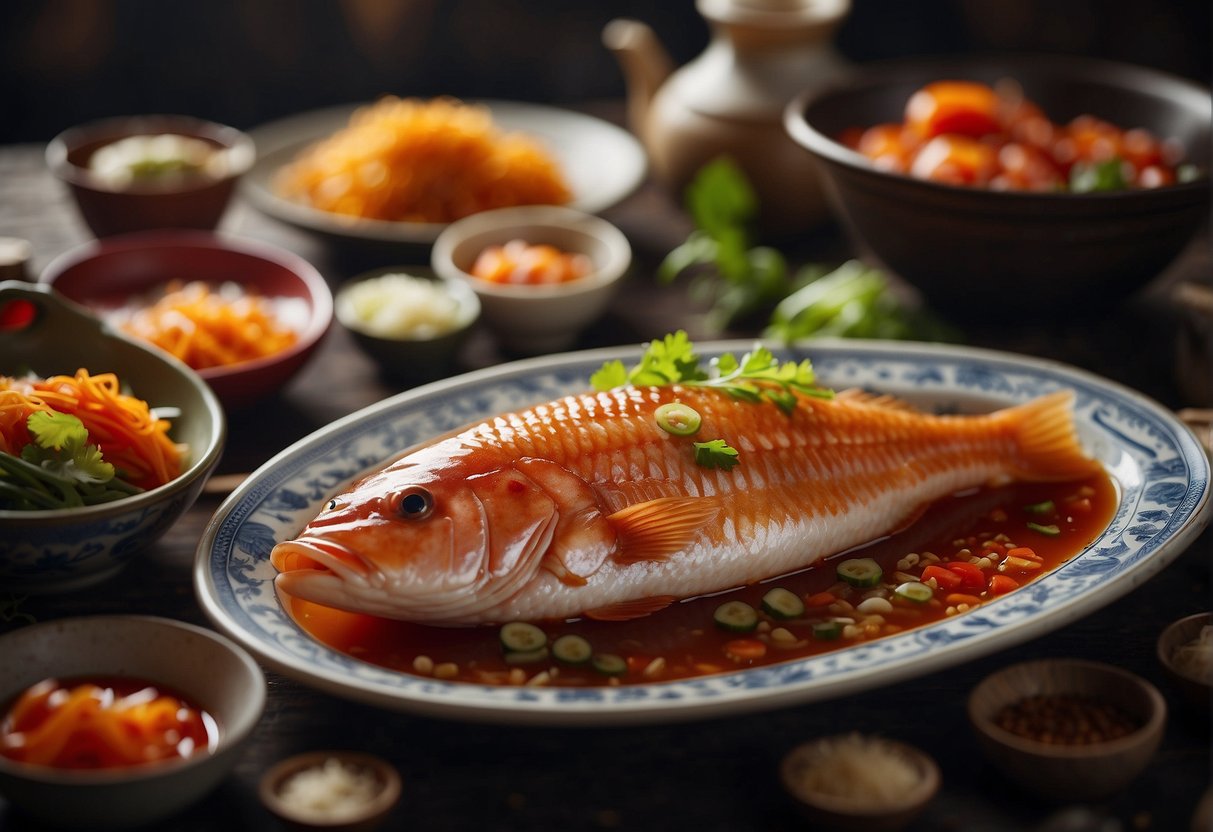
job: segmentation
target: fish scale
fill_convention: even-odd
[[[828,400],[800,395],[790,414],[769,402],[745,402],[713,387],[630,387],[569,397],[489,420],[406,456],[355,484],[293,540],[277,544],[272,555],[280,591],[344,609],[445,626],[588,616],[608,619],[641,616],[679,599],[712,593],[802,569],[828,556],[897,531],[929,504],[946,495],[994,481],[1078,479],[1099,468],[1082,450],[1072,423],[1072,394],[1063,391],[996,413],[974,416],[938,416],[913,412],[901,403],[853,393]],[[703,420],[696,436],[680,438],[659,428],[655,409],[674,400],[694,408]],[[693,442],[719,438],[739,450],[739,465],[728,471],[696,464]],[[407,494],[425,494],[429,515],[411,519],[400,509]]]

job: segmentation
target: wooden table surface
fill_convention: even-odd
[[[1210,779],[1208,723],[1183,707],[1154,659],[1154,641],[1166,623],[1210,606],[1210,536],[1208,532],[1161,574],[1096,613],[1033,641],[948,670],[840,699],[708,722],[611,729],[531,728],[464,724],[389,712],[337,699],[270,672],[267,710],[240,764],[215,793],[160,828],[182,830],[277,828],[255,796],[258,779],[273,763],[296,752],[334,748],[358,749],[391,759],[402,775],[405,790],[388,827],[427,830],[789,830],[801,827],[780,793],[775,770],[782,755],[802,740],[846,730],[875,733],[915,744],[935,757],[944,774],[941,792],[912,830],[1035,830],[1064,807],[1039,802],[1008,785],[982,757],[965,717],[964,698],[983,677],[1009,664],[1036,657],[1081,657],[1123,666],[1159,684],[1172,713],[1164,742],[1148,770],[1123,795],[1089,808],[1112,819],[1111,829],[1185,830]],[[1212,273],[1207,237],[1198,241],[1147,291],[1109,314],[1035,328],[960,324],[970,343],[1056,358],[1122,381],[1174,408],[1208,405],[1176,359],[1177,317],[1168,300],[1171,285],[1188,278],[1207,282]],[[251,471],[286,445],[339,418],[400,390],[382,379],[341,329],[335,326],[314,360],[285,390],[252,413],[233,414],[219,475]],[[204,496],[165,536],[115,579],[73,594],[20,599],[0,632],[38,621],[83,614],[146,613],[206,624],[189,580],[198,540],[220,497]],[[663,190],[648,184],[606,215],[627,233],[636,251],[637,267],[607,317],[586,334],[579,347],[637,343],[682,326],[698,339],[710,336],[682,287],[656,288],[652,268],[687,232],[691,224]],[[27,238],[34,246],[33,275],[61,252],[90,238],[67,199],[43,168],[40,147],[14,146],[0,149],[0,235]],[[238,202],[225,219],[223,230],[276,243],[313,261],[334,287],[360,267],[390,264],[382,259],[357,261]],[[794,244],[795,258],[841,260],[850,250],[840,230],[830,226]],[[488,333],[478,333],[463,357],[467,369],[503,361]],[[37,830],[0,798],[0,830]]]

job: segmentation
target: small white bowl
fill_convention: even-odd
[[[133,767],[92,770],[68,770],[25,764],[0,756],[0,793],[34,819],[59,827],[99,830],[132,827],[167,818],[209,793],[231,771],[262,713],[266,697],[266,681],[257,664],[230,640],[204,628],[163,618],[139,616],[94,616],[63,619],[27,626],[0,637],[0,703],[10,703],[30,687],[48,678],[129,677],[161,685],[181,694],[212,715],[219,727],[218,746],[212,753]]]
[[[631,247],[621,230],[603,219],[569,208],[553,206],[525,206],[478,213],[451,224],[437,237],[432,250],[432,267],[441,277],[468,281],[480,299],[484,322],[494,331],[503,349],[517,354],[540,354],[561,351],[571,346],[583,329],[603,314],[632,261]],[[488,246],[501,245],[518,238],[530,244],[549,244],[565,252],[587,254],[593,265],[593,271],[585,277],[564,283],[538,286],[498,284],[473,277],[471,271],[478,255]]]

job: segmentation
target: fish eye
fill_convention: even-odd
[[[338,505],[337,500],[334,498],[329,501],[326,506],[327,510],[332,511],[336,509]]]
[[[427,518],[432,513],[434,506],[433,496],[426,488],[415,486],[409,488],[402,492],[397,502],[398,512],[404,518],[410,520],[421,520]]]

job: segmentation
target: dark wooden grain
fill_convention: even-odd
[[[461,724],[389,712],[331,697],[270,672],[266,714],[236,772],[202,803],[161,826],[173,830],[276,829],[276,822],[257,803],[256,783],[272,764],[295,752],[329,748],[355,749],[380,755],[397,764],[405,791],[388,827],[424,830],[789,830],[801,827],[777,786],[779,757],[802,740],[840,731],[872,732],[917,745],[938,760],[944,778],[941,792],[913,830],[1017,830],[1034,828],[1060,808],[1035,801],[1012,788],[983,760],[965,719],[964,697],[983,676],[1014,661],[1044,656],[1078,656],[1123,666],[1159,684],[1173,710],[1165,741],[1149,769],[1129,791],[1099,807],[1127,829],[1185,830],[1210,777],[1208,724],[1184,709],[1154,660],[1154,640],[1169,621],[1210,607],[1210,539],[1207,533],[1171,566],[1103,609],[1029,643],[953,668],[837,700],[709,722],[609,729],[544,729]],[[1209,280],[1210,262],[1207,235],[1143,294],[1109,315],[1038,329],[1021,320],[1003,320],[995,309],[981,319],[961,322],[970,343],[1064,360],[1134,386],[1173,408],[1206,405],[1184,397],[1183,368],[1174,365],[1176,314],[1168,300],[1170,286],[1183,279]],[[311,364],[286,390],[252,413],[231,415],[229,443],[218,473],[247,472],[299,437],[396,392],[336,328]],[[149,551],[113,580],[77,593],[23,599],[0,632],[21,626],[28,616],[43,620],[79,614],[139,612],[205,624],[189,580],[198,540],[220,498],[206,495]],[[648,186],[607,215],[627,232],[637,252],[637,268],[608,316],[584,336],[581,346],[637,343],[683,325],[698,339],[709,336],[681,286],[657,288],[650,277],[656,263],[690,228],[670,197]],[[35,247],[34,274],[55,255],[88,238],[72,207],[42,167],[40,147],[0,147],[0,235],[29,238]],[[314,261],[334,286],[365,262],[324,250],[312,239],[237,204],[225,223],[226,230],[280,244]],[[829,228],[787,245],[799,259],[839,259],[849,251],[837,229]],[[464,369],[489,366],[502,360],[489,336],[479,332],[461,358]],[[26,831],[39,828],[0,800],[0,829]]]

